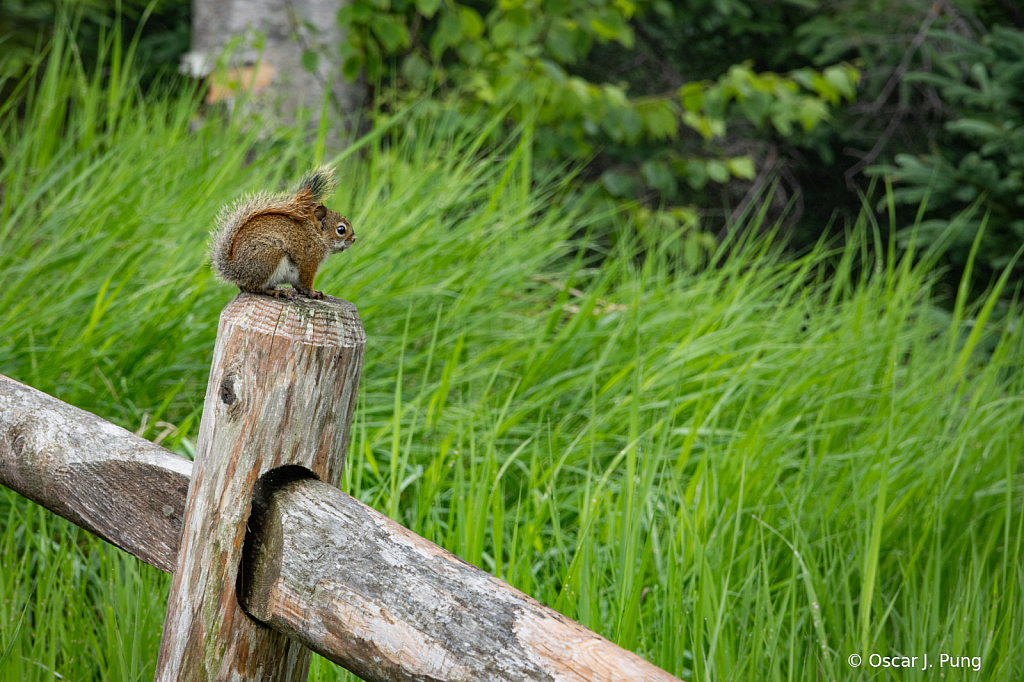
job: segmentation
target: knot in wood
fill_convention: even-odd
[[[236,398],[234,390],[234,376],[228,375],[222,381],[220,389],[220,398],[223,403],[229,406],[235,402]]]

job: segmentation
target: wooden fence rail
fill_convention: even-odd
[[[0,483],[164,572],[173,573],[178,553],[187,493],[194,463],[102,419],[0,374]]]
[[[0,375],[0,483],[174,576],[157,673],[157,680],[306,680],[311,650],[369,680],[647,680],[666,682],[679,680],[408,530],[334,487],[340,478],[365,339],[354,308],[340,300],[287,302],[241,294],[223,312],[197,451],[197,465],[84,411]]]

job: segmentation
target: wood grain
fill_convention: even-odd
[[[284,483],[273,493],[261,518],[261,542],[248,556],[255,566],[245,599],[250,614],[367,680],[478,680],[515,681],[522,680],[679,682],[678,679],[410,531],[344,493],[322,482],[308,479]]]
[[[158,568],[169,573],[174,569],[181,533],[187,491],[193,463],[107,421],[0,374],[0,483]]]
[[[250,506],[260,478],[279,467],[301,467],[330,485],[340,484],[366,339],[355,306],[338,299],[281,301],[263,295],[239,294],[222,312],[197,447],[196,462],[187,501],[182,537],[170,593],[156,675],[156,680],[306,680],[311,653],[297,642],[245,616],[236,595]]]

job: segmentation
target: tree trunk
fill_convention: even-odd
[[[318,119],[326,89],[330,86],[331,98],[340,114],[347,118],[358,113],[363,100],[364,88],[361,79],[349,84],[342,75],[339,48],[345,38],[337,22],[337,10],[352,0],[193,0],[192,49],[183,59],[183,66],[195,77],[207,77],[230,39],[242,38],[244,48],[229,62],[234,78],[245,88],[251,79],[255,80],[252,96],[255,101],[280,103],[284,112],[290,114],[298,105],[312,110],[314,120]],[[311,74],[303,65],[303,53],[311,51],[318,55],[317,68]],[[209,97],[216,99],[230,96],[214,80]],[[254,30],[266,34],[261,56],[253,42]],[[259,72],[253,71],[259,59]]]

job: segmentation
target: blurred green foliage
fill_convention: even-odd
[[[692,255],[715,244],[705,233],[725,234],[725,228],[767,203],[794,225],[804,216],[805,229],[797,234],[797,245],[815,242],[834,218],[850,220],[859,213],[867,168],[898,156],[932,154],[935,144],[951,144],[954,154],[986,154],[974,148],[959,151],[951,136],[965,112],[956,92],[921,74],[948,73],[948,65],[963,59],[948,36],[960,39],[963,49],[986,50],[992,24],[1024,22],[1024,13],[1004,0],[958,0],[942,3],[919,0],[785,0],[761,4],[746,0],[689,0],[685,2],[602,0],[443,2],[439,0],[357,0],[338,14],[350,37],[341,49],[346,76],[365,71],[372,82],[395,82],[410,98],[425,91],[440,92],[462,107],[506,107],[512,123],[528,122],[535,136],[535,159],[557,163],[586,158],[583,178],[594,181],[610,210],[626,210],[642,234],[686,233],[685,251]],[[998,219],[992,226],[980,263],[999,267],[1020,242]],[[953,241],[955,279],[963,265],[978,222],[966,220]],[[942,226],[925,223],[918,239],[936,239]],[[996,127],[1010,111],[1004,107],[984,119]],[[900,191],[896,195],[911,200],[914,194]],[[978,173],[992,170],[982,162]]]
[[[591,158],[585,177],[599,182],[600,195],[628,211],[640,224],[666,230],[697,227],[701,217],[694,197],[710,183],[725,185],[735,179],[754,181],[757,162],[746,149],[734,150],[726,142],[730,127],[736,124],[784,138],[799,138],[829,119],[832,108],[855,99],[860,72],[849,64],[830,65],[820,70],[805,66],[784,72],[758,71],[750,60],[707,71],[709,78],[686,78],[656,91],[643,91],[611,72],[594,72],[587,63],[595,47],[617,44],[629,56],[647,17],[666,23],[697,13],[718,12],[719,17],[748,6],[740,2],[696,3],[688,8],[666,2],[599,0],[444,2],[437,0],[357,0],[339,12],[339,21],[349,36],[341,47],[344,74],[352,79],[364,70],[371,80],[393,78],[410,98],[430,89],[448,94],[464,110],[481,106],[506,107],[512,123],[528,123],[535,137],[534,159],[556,163]],[[707,248],[715,243],[693,232],[693,240]],[[678,43],[682,34],[667,40]]]
[[[338,20],[349,32],[336,55],[307,54],[311,70],[322,56],[337,59],[346,77],[365,74],[378,111],[394,111],[429,93],[438,116],[472,127],[475,109],[503,112],[507,125],[494,135],[527,129],[533,142],[527,160],[553,167],[576,167],[588,190],[568,199],[602,203],[608,215],[624,213],[647,239],[680,236],[687,263],[698,268],[728,227],[766,209],[770,224],[781,217],[795,248],[814,244],[829,225],[848,226],[855,220],[872,174],[882,173],[896,181],[897,224],[911,224],[924,188],[932,182],[929,209],[917,239],[934,240],[947,222],[979,196],[991,213],[974,276],[986,282],[1021,243],[1018,152],[1001,152],[1019,143],[1021,112],[1018,37],[1024,26],[1024,6],[1015,0],[777,0],[768,3],[743,0],[355,0],[339,10]],[[116,21],[126,37],[138,33],[138,61],[145,75],[176,68],[178,55],[188,48],[189,0],[6,0],[0,7],[0,96],[42,53],[61,4],[74,8],[80,56],[87,69]],[[951,283],[958,279],[985,210],[961,219],[947,256]]]
[[[959,213],[977,201],[985,209],[962,221],[948,253],[959,267],[965,264],[977,238],[977,264],[987,269],[986,277],[1008,265],[1024,241],[1024,32],[998,26],[978,43],[944,32],[937,37],[950,43],[950,50],[936,56],[933,71],[909,74],[908,80],[933,84],[957,116],[947,123],[927,154],[895,156],[895,164],[879,166],[869,170],[874,174],[888,176],[899,184],[893,194],[896,202],[917,206],[927,199],[927,220],[922,222],[916,238],[930,241],[943,232]],[[910,229],[903,229],[898,236],[904,246],[913,236]],[[978,236],[984,220],[984,233]]]
[[[119,21],[124,35],[130,36],[139,33],[135,65],[140,71],[143,86],[151,82],[158,72],[176,69],[178,57],[189,49],[191,0],[4,0],[0,5],[0,86],[17,81],[46,53],[44,48],[50,43],[62,12],[71,19],[76,37],[76,51],[84,66],[90,70],[99,60],[99,46]]]

